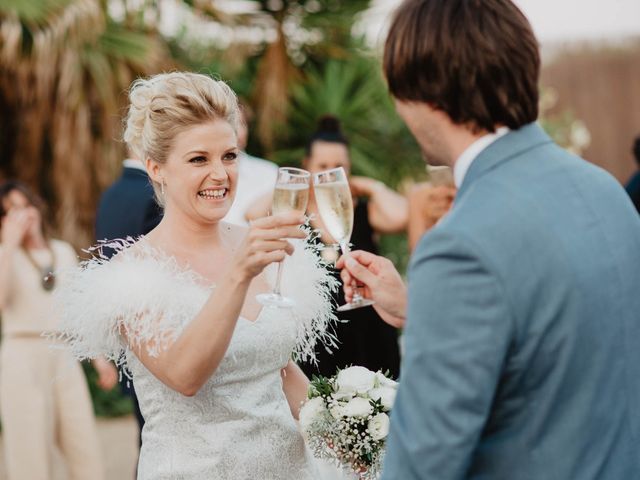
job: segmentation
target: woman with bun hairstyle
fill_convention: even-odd
[[[200,74],[176,72],[136,81],[129,92],[130,104],[124,137],[130,149],[144,162],[165,215],[159,225],[145,236],[107,245],[120,251],[108,261],[98,256],[84,264],[61,294],[65,339],[78,358],[105,355],[125,364],[134,380],[144,422],[137,479],[225,480],[252,479],[314,480],[319,477],[295,422],[302,401],[306,396],[308,381],[290,357],[309,358],[332,318],[329,290],[332,278],[322,267],[314,250],[304,243],[303,215],[291,212],[254,221],[250,228],[220,222],[231,206],[237,186],[238,129],[239,115],[236,95],[225,83]],[[254,299],[258,293],[271,291],[274,273],[269,266],[289,256],[283,279],[283,288],[297,303],[292,309],[262,306]]]
[[[2,223],[0,234],[0,307],[2,314],[2,343],[0,347],[0,411],[8,480],[53,479],[53,464],[55,447],[61,451],[70,480],[104,479],[104,472],[92,405],[85,377],[80,366],[61,348],[51,348],[50,341],[43,337],[60,331],[59,318],[53,311],[55,289],[65,280],[67,270],[77,265],[77,255],[69,243],[50,238],[44,224],[44,203],[28,188],[15,180],[0,185],[0,216]],[[114,366],[102,358],[97,358],[93,364],[99,374],[99,385],[106,390],[114,387],[117,381],[117,373]]]
[[[327,115],[320,119],[316,131],[307,142],[303,167],[312,173],[342,167],[347,172],[354,203],[354,222],[351,240],[354,248],[378,253],[376,234],[401,232],[406,229],[408,217],[408,205],[406,199],[380,182],[370,178],[351,175],[351,161],[349,151],[349,142],[341,129],[339,120],[335,117]],[[390,371],[394,378],[398,377],[400,360],[397,330],[383,321],[371,306],[337,313],[340,322],[336,326],[337,346],[331,348],[329,353],[325,348],[317,349],[317,364],[307,363],[301,364],[303,370],[309,377],[313,374],[334,375],[337,368],[341,369],[351,365],[359,365],[374,370]],[[320,231],[324,258],[333,263],[337,258],[337,243],[325,229],[314,198],[311,194],[307,211],[312,219],[312,226]],[[341,287],[334,298],[339,306],[345,303]]]

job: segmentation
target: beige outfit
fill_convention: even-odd
[[[7,303],[2,312],[2,344],[0,354],[0,414],[4,439],[8,480],[48,480],[52,478],[52,465],[54,444],[59,447],[65,460],[70,480],[103,479],[104,473],[94,417],[87,384],[80,366],[66,350],[51,348],[51,341],[39,336],[45,332],[56,332],[56,324],[52,295],[41,287],[41,273],[31,264],[23,251],[19,249],[13,259],[11,282]],[[74,267],[77,262],[75,253],[68,243],[53,240],[51,244],[55,254],[58,285],[66,269]],[[47,251],[36,251],[31,254],[39,265],[45,265],[50,259]]]

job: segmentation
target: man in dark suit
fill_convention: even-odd
[[[627,480],[640,478],[640,295],[640,219],[621,185],[607,172],[558,147],[536,122],[538,111],[539,57],[537,42],[526,18],[510,0],[407,0],[401,5],[391,26],[384,57],[385,74],[398,111],[420,144],[430,164],[452,166],[458,192],[451,211],[419,241],[411,260],[407,303],[403,282],[388,261],[364,251],[342,258],[344,285],[350,285],[354,277],[366,285],[364,291],[390,323],[405,325],[400,384],[393,412],[382,480]]]
[[[96,236],[98,240],[134,237],[146,234],[158,225],[163,214],[154,197],[154,192],[144,166],[140,161],[133,159],[126,159],[123,163],[123,170],[120,178],[103,193],[98,208],[96,223]]]
[[[162,217],[162,212],[154,197],[154,192],[145,168],[141,162],[135,159],[131,158],[124,160],[122,173],[118,180],[107,189],[102,195],[98,207],[95,230],[97,240],[123,239],[129,237],[135,238],[147,233],[157,226]],[[121,385],[124,392],[132,397],[136,419],[141,430],[144,422],[131,381],[123,378]],[[106,248],[101,252],[110,257],[114,252]],[[141,446],[141,436],[139,442]]]

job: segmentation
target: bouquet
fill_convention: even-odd
[[[380,472],[384,453],[385,443],[389,430],[389,414],[395,399],[397,388],[397,383],[381,372],[373,372],[363,367],[354,366],[339,371],[334,377],[313,376],[308,390],[308,399],[302,406],[299,417],[301,428],[315,457],[333,460],[339,465],[355,473],[362,479],[375,479]]]

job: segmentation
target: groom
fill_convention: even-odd
[[[537,126],[539,66],[538,46],[528,21],[510,0],[410,0],[401,5],[393,21],[385,47],[384,70],[399,113],[420,144],[430,164],[453,166],[458,192],[452,211],[422,239],[414,254],[409,273],[408,303],[401,279],[388,260],[363,252],[356,252],[339,263],[346,286],[354,277],[365,284],[365,291],[390,324],[404,325],[405,353],[382,479],[387,480],[446,480],[461,479],[506,480],[623,480],[640,478],[640,270],[640,219],[621,186],[609,174],[560,148]]]

